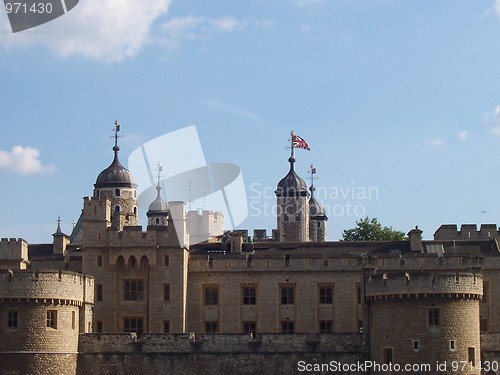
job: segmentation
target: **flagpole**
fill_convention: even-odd
[[[292,130],[290,134],[291,138],[290,137],[291,145],[291,158],[295,159],[294,152],[294,138],[293,140],[294,134],[295,134],[293,130]]]

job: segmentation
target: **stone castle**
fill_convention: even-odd
[[[90,374],[315,374],[332,372],[350,374],[500,374],[500,289],[500,233],[495,225],[462,225],[460,232],[455,225],[442,225],[431,240],[424,240],[418,227],[409,231],[406,241],[376,242],[326,242],[327,215],[314,196],[314,189],[295,173],[293,146],[288,174],[277,184],[277,227],[268,238],[266,230],[224,232],[222,213],[209,211],[187,212],[184,202],[164,202],[158,182],[156,199],[148,206],[146,231],[139,225],[137,188],[132,175],[120,162],[116,136],[112,164],[97,176],[92,197],[84,197],[82,215],[70,236],[63,233],[58,223],[52,244],[29,244],[21,238],[0,240],[0,375],[29,374],[85,375]]]

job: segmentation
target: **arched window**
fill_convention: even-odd
[[[284,213],[284,222],[288,222],[289,220],[289,214],[288,213]]]
[[[160,223],[160,219],[158,218],[156,218],[156,225],[159,225]]]
[[[120,255],[117,259],[116,264],[117,269],[123,270],[125,267],[125,261],[123,257],[121,256]]]
[[[296,213],[295,216],[295,221],[298,222],[301,220],[301,216],[300,212],[298,213]]]
[[[120,212],[120,206],[118,205],[116,205],[114,210],[116,211],[114,212]]]
[[[136,267],[137,265],[137,261],[135,257],[133,256],[132,255],[129,259],[128,263],[129,269],[132,269]]]
[[[115,196],[120,197],[121,194],[120,189],[116,188],[118,189],[115,189]]]
[[[148,269],[149,261],[148,263],[148,259],[145,255],[141,257],[140,265],[142,270],[146,270]]]
[[[134,207],[133,210],[135,217],[137,214],[137,207]]]

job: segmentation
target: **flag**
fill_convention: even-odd
[[[300,148],[305,149],[309,151],[310,149],[308,144],[304,139],[297,135],[293,134],[292,135],[292,147],[296,148]]]

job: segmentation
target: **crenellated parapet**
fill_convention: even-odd
[[[495,224],[481,224],[478,231],[476,224],[462,224],[459,231],[456,224],[446,224],[440,226],[434,234],[434,240],[486,240],[500,237],[500,232]]]
[[[28,253],[28,243],[24,239],[20,238],[2,238],[0,241],[0,268],[26,269],[28,262],[29,264]]]
[[[448,298],[477,299],[481,299],[483,292],[483,284],[481,271],[469,272],[461,270],[453,271],[445,271],[436,270],[432,271],[388,271],[368,272],[365,278],[365,296],[367,300],[385,299],[392,298],[425,298],[429,297]]]

